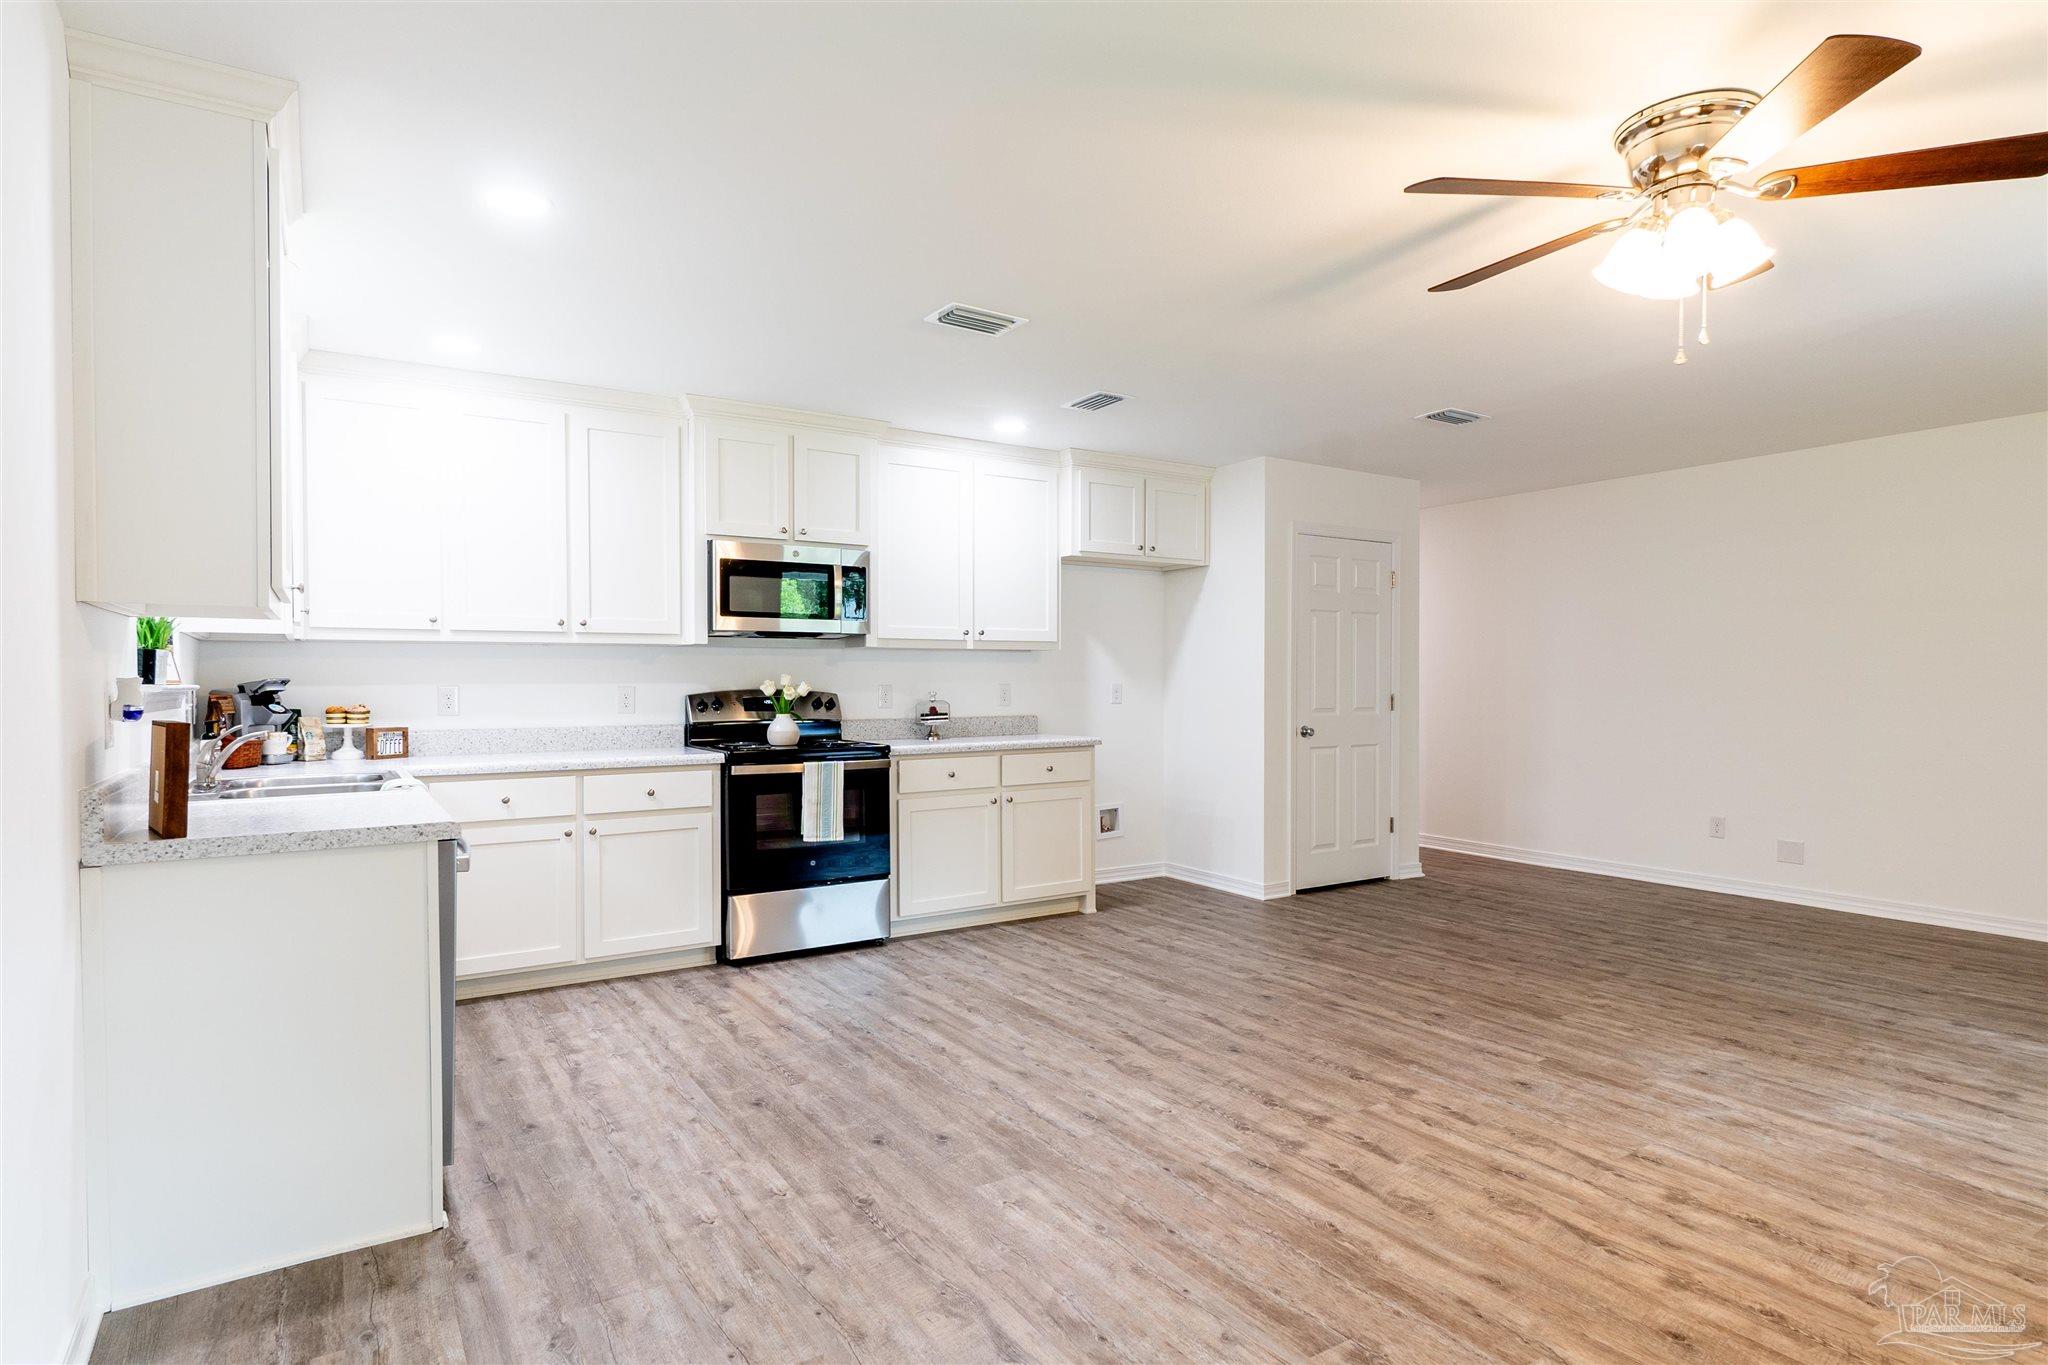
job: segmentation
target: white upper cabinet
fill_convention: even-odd
[[[1193,564],[1207,563],[1208,481],[1146,476],[1146,555],[1156,560]]]
[[[713,536],[866,546],[873,538],[873,482],[880,424],[848,418],[815,417],[807,425],[806,414],[695,397],[689,401],[699,410],[697,443],[705,498],[704,530]]]
[[[447,638],[680,640],[685,629],[684,492],[681,407],[664,414],[662,400],[620,395],[616,410],[573,400],[604,392],[533,384],[534,398],[510,394],[508,381],[462,383],[435,378],[449,373],[317,353],[307,358],[298,485],[303,487],[304,630],[310,634],[416,633]]]
[[[401,387],[307,378],[304,387],[302,478],[305,494],[302,563],[308,628],[438,633],[443,618],[443,492],[452,437],[448,418],[428,392]]]
[[[78,599],[150,614],[260,618],[285,612],[284,546],[275,495],[280,477],[277,411],[281,348],[277,278],[270,266],[285,213],[274,184],[289,138],[271,136],[296,97],[292,84],[83,33],[67,34],[71,70],[70,165]]]
[[[870,540],[869,519],[865,514],[867,487],[873,462],[873,442],[860,437],[826,432],[797,432],[794,437],[793,512],[796,539],[816,543],[866,546]]]
[[[792,438],[789,432],[709,417],[702,422],[701,448],[706,480],[707,530],[714,535],[748,538],[787,539],[791,532],[791,462]]]
[[[979,457],[975,462],[973,536],[975,645],[1005,643],[1051,643],[1057,640],[1059,590],[1058,529],[1058,472],[1052,466]]]
[[[881,457],[880,518],[870,605],[870,639],[971,643],[973,624],[973,571],[974,466],[971,457],[923,448],[887,447]]]
[[[576,635],[674,635],[682,632],[683,570],[680,508],[682,483],[680,423],[667,417],[579,409],[570,413],[570,576]]]
[[[1141,557],[1145,550],[1146,503],[1144,477],[1127,471],[1083,466],[1071,469],[1068,480],[1072,534],[1071,553]]]
[[[1061,555],[1067,561],[1134,565],[1164,569],[1198,566],[1208,563],[1209,486],[1212,471],[1204,467],[1069,449],[1062,458]]]
[[[567,540],[568,464],[565,414],[558,407],[465,395],[453,409],[449,444],[444,555],[445,624],[456,632],[564,633],[568,626]]]

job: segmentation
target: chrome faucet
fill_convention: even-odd
[[[193,790],[211,792],[217,788],[220,774],[228,758],[246,744],[259,743],[268,735],[275,732],[276,727],[265,726],[251,730],[244,726],[236,725],[220,730],[212,739],[205,741],[201,759],[201,773],[192,784]],[[232,744],[227,742],[232,737]]]

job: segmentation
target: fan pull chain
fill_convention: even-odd
[[[1672,363],[1676,365],[1683,365],[1689,362],[1684,347],[1685,325],[1685,297],[1681,296],[1678,301],[1678,348]]]
[[[1700,325],[1696,340],[1703,346],[1711,343],[1707,325],[1707,306],[1710,276],[1701,276],[1700,308]]]

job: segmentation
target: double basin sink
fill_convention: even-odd
[[[215,789],[191,788],[191,800],[225,800],[270,798],[295,796],[375,793],[396,782],[410,782],[406,775],[396,770],[377,768],[317,771],[259,772],[244,776],[233,772],[222,773]]]

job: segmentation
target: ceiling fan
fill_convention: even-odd
[[[1739,88],[1701,90],[1663,100],[1637,111],[1618,125],[1613,144],[1627,166],[1628,185],[1435,177],[1406,187],[1407,193],[1580,198],[1613,202],[1618,211],[1605,220],[1432,286],[1430,293],[1459,290],[1592,238],[1620,232],[1594,276],[1602,284],[1636,296],[1680,301],[1680,347],[1674,363],[1683,364],[1684,301],[1697,292],[1701,300],[1700,343],[1706,343],[1705,297],[1771,270],[1773,252],[1749,224],[1727,212],[1722,199],[1763,201],[2041,176],[2048,171],[2048,131],[1760,173],[1758,169],[1798,137],[1912,61],[1922,50],[1910,42],[1867,34],[1828,37],[1766,95]]]

